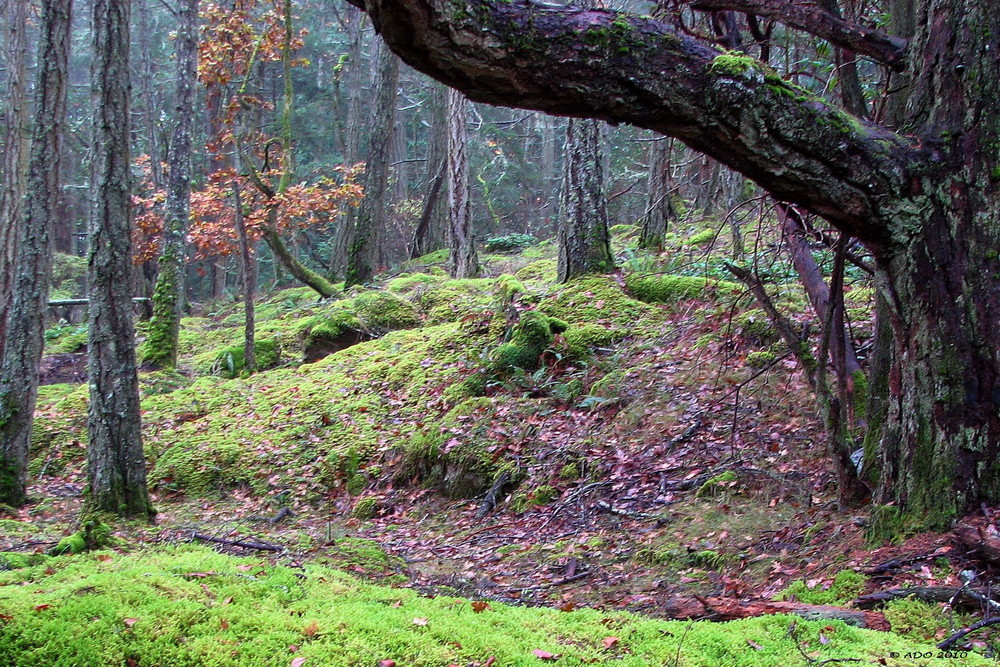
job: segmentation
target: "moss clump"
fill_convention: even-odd
[[[687,299],[704,298],[713,294],[729,293],[734,294],[740,291],[740,286],[735,283],[707,278],[688,276],[630,274],[625,278],[627,288],[637,299],[648,303],[671,304]]]
[[[726,492],[734,486],[738,479],[734,471],[728,470],[703,483],[696,493],[696,497],[703,498],[717,495]]]
[[[773,352],[767,351],[756,351],[748,354],[746,358],[746,364],[752,368],[762,369],[774,363],[777,357]]]
[[[409,301],[389,292],[379,291],[369,291],[361,294],[354,298],[352,302],[353,310],[368,328],[388,331],[413,328],[420,323],[420,319],[414,307]]]
[[[602,324],[631,331],[648,326],[653,328],[665,320],[665,316],[661,311],[626,294],[612,276],[584,276],[569,282],[539,302],[538,307],[543,312],[572,324]]]
[[[357,500],[352,510],[351,515],[356,518],[362,520],[372,519],[375,515],[377,510],[377,499],[373,497],[365,497]]]
[[[222,377],[231,379],[239,376],[245,369],[246,362],[243,346],[233,346],[225,349],[217,354],[214,365],[215,372]],[[280,353],[278,345],[275,341],[264,339],[255,340],[254,348],[256,360],[256,370],[265,370],[277,366],[280,359]]]
[[[45,563],[49,557],[43,554],[12,552],[0,552],[0,571],[9,571],[39,565]]]
[[[585,358],[590,355],[592,351],[598,348],[606,348],[627,337],[628,332],[624,329],[615,327],[609,327],[599,324],[581,324],[570,327],[563,333],[570,355],[575,358]]]
[[[686,240],[686,245],[693,246],[700,246],[707,245],[714,242],[717,236],[717,232],[712,229],[703,229]]]
[[[363,327],[358,317],[349,311],[340,308],[312,317],[299,324],[298,331],[303,351],[303,360],[307,363],[312,363],[329,355],[357,344],[372,337]]]
[[[439,283],[443,281],[443,277],[422,273],[408,274],[402,275],[389,281],[385,287],[389,292],[402,295],[408,295],[420,289]]]
[[[807,604],[830,605],[844,605],[858,597],[864,590],[867,579],[864,576],[851,570],[845,570],[838,573],[833,580],[825,585],[815,585],[810,588],[806,582],[801,580],[794,582],[790,585],[776,597],[780,600],[788,600],[793,599]]]
[[[751,309],[740,314],[733,319],[733,325],[739,335],[756,345],[768,345],[778,340],[777,332],[766,312],[760,309]]]
[[[508,254],[514,254],[520,252],[525,248],[538,244],[538,239],[532,235],[528,234],[512,234],[504,236],[496,237],[487,239],[484,245],[484,249],[487,253]]]
[[[88,551],[99,549],[109,545],[112,540],[110,527],[94,517],[84,520],[79,532],[63,538],[53,547],[48,550],[48,555],[55,556],[70,554],[78,554]]]
[[[640,230],[639,226],[630,224],[617,224],[609,227],[609,232],[612,236],[623,237],[633,237],[637,235]]]
[[[491,357],[491,366],[494,371],[503,374],[508,373],[514,369],[533,370],[538,367],[541,355],[552,343],[555,334],[566,330],[567,324],[561,320],[550,317],[538,311],[528,311],[521,314],[518,322],[511,332],[510,341],[497,348]]]
[[[73,325],[69,324],[50,328],[44,333],[46,352],[50,354],[70,354],[82,351],[87,346],[88,329],[86,324]]]
[[[727,76],[740,76],[750,71],[754,70],[761,65],[758,61],[749,56],[733,53],[725,53],[715,57],[709,65],[709,71],[713,74]]]
[[[557,261],[553,259],[540,259],[526,265],[514,273],[517,279],[526,282],[544,283],[549,284],[554,283],[557,278]]]

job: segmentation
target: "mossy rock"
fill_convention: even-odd
[[[517,279],[526,282],[533,282],[550,284],[555,282],[557,278],[557,260],[553,259],[539,259],[528,264],[516,271],[514,275]]]
[[[764,350],[766,351],[757,351],[749,353],[746,358],[747,365],[752,368],[762,369],[774,363],[777,357],[773,352]]]
[[[299,336],[303,352],[303,362],[312,363],[332,354],[357,344],[365,340],[370,340],[373,336],[363,328],[357,316],[346,310],[336,309],[308,319],[299,326]]]
[[[420,319],[413,304],[395,294],[383,291],[370,291],[364,292],[353,299],[352,308],[360,320],[370,329],[388,331],[413,328],[420,324]]]
[[[414,475],[426,485],[435,488],[445,496],[451,498],[468,498],[476,496],[488,490],[503,471],[510,469],[510,465],[502,460],[497,460],[491,451],[490,428],[496,416],[496,400],[488,397],[474,397],[459,403],[442,419],[438,428],[416,433],[406,447],[406,462],[403,472],[408,475]]]
[[[376,515],[378,502],[376,498],[372,497],[365,497],[358,499],[355,503],[351,513],[352,517],[362,520],[367,520],[372,518]]]
[[[654,328],[666,320],[665,314],[655,307],[638,300],[627,294],[612,276],[585,276],[566,283],[539,302],[538,309],[570,324],[602,324],[609,327],[635,330],[647,327]]]
[[[389,292],[402,295],[409,295],[417,291],[439,283],[444,282],[442,276],[436,276],[424,273],[413,273],[399,276],[389,281],[385,287]]]
[[[612,236],[619,237],[623,237],[627,238],[637,236],[640,230],[639,226],[631,224],[617,224],[609,227],[609,232]]]
[[[500,345],[491,356],[492,369],[501,374],[508,373],[514,369],[533,370],[538,368],[541,355],[551,346],[555,334],[566,331],[568,325],[563,321],[546,315],[538,311],[527,311],[520,314],[519,320],[512,330],[509,342]]]
[[[713,243],[717,237],[717,232],[713,229],[703,229],[686,240],[685,244],[691,246],[703,246]]]
[[[218,353],[213,367],[219,376],[231,379],[239,376],[245,370],[246,362],[243,346],[231,346]],[[257,339],[254,344],[257,371],[270,369],[278,365],[280,358],[279,347],[275,341],[266,339]]]
[[[800,580],[794,582],[775,597],[779,600],[789,600],[793,599],[803,603],[821,605],[845,605],[861,595],[865,588],[867,580],[865,576],[852,570],[843,570],[836,575],[832,581],[826,585],[818,584],[811,586],[806,581]]]
[[[725,492],[732,488],[738,480],[736,473],[730,469],[702,483],[696,493],[696,498],[712,497]]]
[[[83,521],[80,531],[62,539],[53,547],[48,550],[48,555],[55,556],[70,554],[79,554],[84,552],[102,548],[112,543],[112,532],[110,527],[98,519],[88,518]]]
[[[605,326],[600,324],[578,324],[568,328],[563,334],[570,356],[579,359],[586,358],[596,349],[609,347],[627,337],[628,333],[626,329]]]
[[[637,274],[633,273],[625,277],[626,285],[632,295],[645,303],[672,304],[685,300],[708,297],[719,294],[735,294],[741,292],[741,286],[736,283],[707,278],[689,276]]]
[[[770,345],[778,340],[778,333],[765,311],[761,309],[751,309],[740,314],[734,318],[733,325],[739,335],[754,344],[760,346]]]

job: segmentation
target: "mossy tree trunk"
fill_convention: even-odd
[[[1000,15],[993,0],[914,0],[915,34],[908,40],[840,19],[817,6],[764,0],[697,0],[692,7],[752,12],[807,32],[896,69],[907,68],[913,78],[899,133],[845,112],[787,82],[749,57],[724,52],[653,19],[604,10],[533,5],[529,0],[478,0],[458,11],[448,0],[352,0],[365,7],[385,40],[413,66],[466,93],[473,100],[636,124],[673,136],[744,174],[782,200],[803,206],[864,243],[875,257],[894,333],[885,419],[876,447],[880,467],[876,499],[892,507],[879,515],[894,520],[891,525],[942,527],[981,502],[1000,503],[1000,232],[1000,105],[1000,69],[993,65],[1000,48]]]
[[[198,0],[180,0],[177,13],[178,27],[175,41],[176,57],[176,93],[173,131],[168,156],[169,177],[158,275],[153,297],[153,313],[142,354],[144,361],[155,367],[173,367],[177,364],[179,328],[185,293],[185,240],[190,211],[191,179],[192,175],[193,118],[190,110],[195,107],[195,86],[197,74],[197,30]]]
[[[447,168],[450,251],[449,268],[450,275],[455,278],[474,278],[479,276],[481,271],[476,250],[471,216],[468,148],[467,113],[467,100],[461,92],[449,88],[447,97],[448,133]]]
[[[3,12],[7,40],[5,45],[6,65],[6,111],[3,117],[6,126],[3,148],[3,180],[0,186],[0,352],[2,352],[5,336],[7,317],[11,304],[19,226],[21,221],[29,147],[28,99],[26,77],[27,48],[25,34],[27,27],[27,2],[8,2]]]
[[[61,168],[60,160],[66,113],[68,65],[71,35],[71,0],[45,0],[42,5],[38,79],[35,90],[35,119],[32,135],[24,207],[15,229],[20,238],[15,264],[13,297],[7,334],[3,347],[0,371],[0,503],[18,506],[26,499],[27,463],[39,377],[39,366],[44,344],[44,313],[47,306],[52,269],[52,237],[60,192]]]
[[[88,373],[90,396],[88,419],[88,508],[126,516],[152,518],[153,510],[147,491],[145,461],[142,445],[139,394],[130,290],[132,266],[131,249],[132,216],[130,167],[129,0],[96,0],[93,6],[93,59],[91,76],[93,114],[91,179],[92,199],[89,226],[88,284],[89,288]]]
[[[397,87],[399,72],[399,58],[391,51],[382,45],[378,52],[377,80],[367,164],[364,181],[365,194],[357,214],[349,247],[345,287],[369,282],[377,269],[378,247],[384,232],[388,196],[389,164],[392,148],[396,110]]]
[[[673,142],[663,136],[649,146],[649,168],[647,180],[647,201],[638,243],[640,248],[657,251],[663,250],[665,236],[669,223],[677,218],[672,201],[671,157]]]
[[[588,119],[570,119],[567,128],[564,162],[564,176],[561,193],[560,220],[558,234],[558,281],[563,282],[587,274],[611,272],[614,266],[609,237],[606,189],[606,165],[604,155],[604,135],[602,123]]]
[[[448,227],[448,213],[445,198],[441,196],[447,164],[449,125],[448,120],[448,102],[450,89],[434,81],[430,97],[431,119],[430,135],[428,141],[427,182],[423,210],[414,233],[409,255],[411,260],[446,246]]]

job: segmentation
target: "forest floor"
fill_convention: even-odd
[[[392,586],[412,588],[421,593],[562,609],[627,610],[658,618],[714,618],[711,600],[768,601],[780,596],[798,602],[847,606],[860,595],[902,587],[960,589],[959,572],[976,571],[976,587],[987,597],[998,570],[950,534],[923,534],[873,546],[866,541],[867,509],[838,509],[834,477],[825,456],[823,431],[802,375],[792,359],[773,354],[762,367],[749,362],[762,345],[747,334],[720,335],[734,328],[733,307],[698,298],[683,300],[657,315],[661,331],[593,352],[604,358],[570,370],[555,357],[552,366],[489,389],[493,409],[486,436],[493,457],[510,459],[527,472],[520,485],[502,485],[465,499],[449,499],[411,473],[406,477],[394,446],[380,446],[380,458],[361,463],[364,485],[359,491],[343,479],[328,487],[300,480],[297,487],[263,467],[249,481],[214,485],[210,492],[190,493],[163,468],[164,452],[184,443],[219,438],[203,421],[224,409],[184,398],[162,415],[146,404],[147,446],[162,452],[150,477],[156,524],[126,522],[115,525],[118,551],[131,552],[150,546],[199,542],[233,555],[254,556],[281,564],[322,563]],[[28,505],[5,513],[0,525],[0,552],[41,553],[78,528],[85,478],[77,388],[67,385],[52,395],[64,402],[40,403],[39,419],[54,444],[36,453]],[[260,421],[257,436],[273,436],[262,415],[288,414],[286,428],[319,419],[299,436],[320,447],[331,418],[309,412],[311,403],[258,405],[261,393],[292,380],[292,394],[305,394],[313,377],[280,370],[220,385],[246,394],[253,411],[236,415],[238,423]],[[896,632],[923,642],[938,642],[976,618],[976,609],[938,603],[886,613]],[[235,307],[199,321],[191,341],[216,335],[225,322],[236,341],[241,327],[232,326]],[[392,418],[396,405],[411,400],[394,389],[379,398],[386,411],[376,429],[407,427]],[[556,397],[571,375],[587,387],[581,400]],[[995,507],[964,521],[993,535]],[[478,417],[457,418],[454,438],[441,446],[447,452]],[[995,640],[988,629],[971,637],[971,645],[989,653]],[[611,392],[597,391],[611,367],[618,376]],[[48,357],[44,368],[66,367],[66,353]],[[206,367],[190,361],[183,373],[194,378]],[[295,491],[322,488],[320,496]],[[434,363],[424,358],[415,372]],[[67,421],[68,405],[79,412]]]

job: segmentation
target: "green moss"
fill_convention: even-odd
[[[895,600],[888,603],[883,612],[892,629],[893,633],[917,642],[929,641],[933,642],[938,641],[942,628],[953,627],[961,627],[967,624],[966,619],[954,618],[955,612],[946,606],[924,602],[913,596],[905,599]]]
[[[377,499],[373,497],[359,498],[355,503],[351,513],[352,516],[358,519],[365,520],[373,518],[375,516],[377,508]]]
[[[521,281],[550,284],[555,282],[557,277],[557,261],[553,259],[541,259],[530,263],[515,272],[515,277]]]
[[[580,359],[588,357],[596,348],[607,348],[627,337],[628,333],[625,329],[605,326],[600,324],[578,324],[567,328],[563,334],[565,340],[571,356]]]
[[[240,375],[245,369],[244,346],[233,346],[223,350],[216,355],[214,367],[218,375],[225,378],[234,378]],[[280,360],[280,352],[277,344],[274,340],[256,339],[254,343],[254,348],[256,360],[256,370],[264,370],[275,367]]]
[[[738,479],[734,471],[728,470],[702,483],[696,493],[696,497],[701,498],[715,496],[728,491],[732,489]]]
[[[487,253],[508,254],[512,254],[520,252],[526,248],[538,244],[538,239],[532,235],[528,234],[511,234],[505,236],[488,238],[485,242],[484,249]]]
[[[43,564],[0,573],[6,619],[0,629],[0,664],[21,667],[32,665],[116,665],[151,660],[173,667],[286,667],[293,658],[304,658],[304,666],[345,667],[391,659],[402,665],[469,664],[493,655],[498,666],[525,667],[539,664],[535,649],[561,655],[560,664],[614,664],[626,667],[674,664],[680,654],[685,667],[728,665],[755,667],[802,663],[801,650],[814,660],[851,659],[874,662],[893,652],[935,652],[932,645],[886,633],[861,630],[833,620],[810,621],[779,615],[722,623],[655,620],[625,613],[583,608],[567,614],[556,609],[495,604],[477,615],[465,600],[442,596],[430,597],[413,590],[379,586],[317,564],[292,567],[262,562],[260,558],[232,558],[205,548],[184,545],[129,554],[103,553],[66,557],[48,571]],[[338,567],[376,574],[390,571],[396,565],[368,541],[340,537],[328,551]],[[974,667],[992,663],[971,653],[962,663]],[[928,667],[955,663],[931,658],[920,661]],[[621,640],[609,650],[604,641],[612,633]],[[414,618],[426,619],[426,625],[414,625]]]
[[[84,298],[86,291],[87,258],[61,253],[55,253],[53,261],[50,295],[50,300],[56,300]]]
[[[634,274],[629,274],[625,279],[627,288],[637,299],[649,303],[671,304],[686,299],[705,298],[712,294],[734,294],[741,291],[741,287],[735,283],[707,278],[689,276]]]
[[[421,273],[416,273],[400,276],[386,283],[386,289],[391,292],[403,295],[408,295],[422,288],[437,284],[443,281],[442,277]]]
[[[419,324],[420,320],[415,308],[410,302],[394,294],[381,291],[369,291],[361,294],[354,298],[352,304],[354,311],[369,329],[394,330],[413,328]]]
[[[526,311],[521,314],[518,322],[511,332],[510,341],[499,346],[491,356],[492,368],[497,372],[502,374],[507,373],[516,368],[532,370],[538,367],[541,355],[553,342],[554,334],[566,330],[567,324],[561,320],[549,317],[538,311]]]
[[[39,565],[45,563],[49,557],[43,554],[12,552],[0,552],[0,571],[6,571],[19,569]]]
[[[716,230],[712,229],[703,229],[686,240],[685,244],[689,246],[701,246],[710,244],[714,242],[717,236]]]
[[[583,276],[569,282],[540,300],[538,308],[547,314],[565,321],[571,325],[582,324],[598,324],[633,331],[646,327],[655,327],[665,321],[665,315],[659,310],[624,293],[620,285],[611,276]]]
[[[753,71],[762,66],[761,63],[753,58],[748,56],[735,53],[725,53],[717,56],[713,59],[708,68],[710,73],[717,75],[728,76],[740,76]]]
[[[776,597],[780,600],[788,600],[793,599],[807,604],[828,605],[845,605],[855,599],[864,591],[867,580],[864,576],[851,570],[845,570],[838,573],[831,582],[824,583],[816,583],[811,586],[805,581],[801,580],[794,582]]]
[[[773,364],[777,357],[773,352],[767,351],[756,351],[748,354],[746,358],[746,362],[749,367],[761,369]]]
[[[768,345],[778,340],[778,333],[766,312],[761,309],[751,309],[740,314],[733,319],[733,325],[739,335],[756,345]]]
[[[80,531],[62,539],[53,547],[49,549],[48,554],[54,556],[69,554],[78,554],[88,551],[99,549],[108,546],[112,540],[111,528],[98,519],[88,518],[83,521]]]
[[[609,227],[609,233],[613,236],[630,237],[636,236],[640,230],[639,226],[631,224],[617,224]]]

